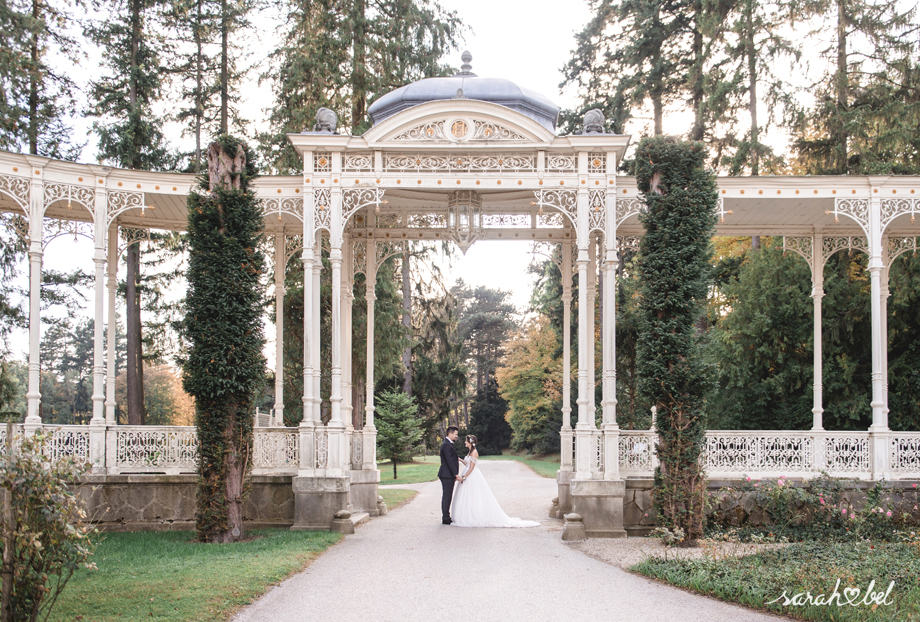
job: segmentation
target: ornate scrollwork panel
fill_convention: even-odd
[[[602,174],[606,173],[606,153],[591,153],[588,157],[588,170],[589,174]]]
[[[895,199],[882,199],[881,204],[881,225],[883,233],[888,225],[896,218],[903,215],[910,214],[912,223],[915,222],[915,216],[920,210],[920,200],[913,198],[899,198]]]
[[[534,192],[540,206],[547,206],[556,208],[569,219],[573,227],[577,227],[577,192],[574,190],[565,190],[558,189],[554,190],[538,190]]]
[[[544,241],[532,242],[531,252],[534,256],[539,255],[554,262],[562,273],[563,266],[563,246],[562,242],[554,243]]]
[[[379,267],[386,260],[394,256],[407,254],[408,250],[408,241],[377,241],[376,246],[376,257],[375,266]]]
[[[471,140],[481,140],[485,141],[496,140],[525,141],[528,140],[526,137],[504,126],[490,122],[474,120],[474,128]]]
[[[123,254],[126,249],[133,244],[138,244],[143,241],[149,241],[151,238],[149,229],[124,227],[120,229],[120,235],[122,243],[118,246],[117,253],[119,257]]]
[[[144,202],[144,194],[140,192],[116,191],[107,191],[107,207],[106,230],[118,215],[130,209],[141,209],[145,207]]]
[[[441,213],[417,213],[408,215],[406,226],[409,228],[421,228],[425,229],[442,228],[447,228],[447,219],[445,214]]]
[[[433,121],[412,128],[403,132],[392,139],[394,141],[432,140],[447,140],[443,127],[443,121]]]
[[[44,456],[52,463],[68,458],[72,459],[78,464],[83,464],[90,461],[90,434],[86,426],[61,426],[52,431],[50,438],[44,449]]]
[[[537,228],[563,228],[565,225],[563,216],[555,211],[551,213],[538,213],[537,220]]]
[[[303,199],[299,197],[269,197],[260,199],[262,204],[265,216],[267,218],[274,214],[277,215],[277,220],[281,221],[283,214],[287,214],[295,217],[302,222],[304,209],[303,206]]]
[[[83,237],[92,241],[94,238],[94,228],[92,223],[79,221],[67,221],[49,218],[44,223],[42,245],[43,249],[47,247],[51,241],[60,237],[72,235],[76,242],[78,237]]]
[[[328,430],[321,428],[317,428],[314,435],[314,446],[315,468],[320,469],[326,468],[328,461]]]
[[[296,468],[299,464],[299,431],[289,431],[253,432],[253,467],[260,468]]]
[[[89,211],[91,215],[95,216],[95,193],[93,189],[69,184],[47,183],[44,185],[43,212],[53,203],[60,201],[66,201],[68,210],[72,209],[72,203],[77,203]]]
[[[546,159],[546,170],[552,172],[559,172],[572,173],[576,172],[576,167],[577,161],[575,156],[552,155],[548,155]]]
[[[0,175],[0,191],[9,196],[16,202],[23,211],[27,219],[29,214],[30,195],[31,183],[29,179],[18,177],[4,175]]]
[[[616,198],[616,222],[617,228],[628,218],[646,210],[645,204],[637,198]]]
[[[631,433],[625,434],[621,433],[619,440],[619,449],[620,471],[626,473],[650,473],[654,471],[655,444],[658,439],[656,434],[635,435]]]
[[[606,224],[606,192],[603,190],[589,190],[589,207],[588,211],[589,221],[589,231],[595,231],[605,232]]]
[[[369,172],[373,171],[374,162],[374,158],[373,154],[357,154],[353,155],[348,155],[344,157],[343,167],[345,172]]]
[[[295,254],[303,250],[304,247],[303,242],[303,234],[298,234],[296,235],[285,235],[285,266]]]
[[[637,236],[617,236],[617,249],[621,251],[630,250],[638,251],[641,240],[641,237]]]
[[[513,154],[505,155],[501,154],[477,156],[461,155],[420,155],[385,155],[384,160],[384,169],[389,172],[439,172],[452,173],[503,172],[534,172],[536,168],[536,156],[525,154]]]
[[[708,472],[725,472],[744,473],[767,472],[808,472],[814,469],[813,439],[807,436],[760,434],[745,435],[729,434],[724,435],[711,433],[706,435],[705,456],[705,467]]]
[[[332,157],[330,153],[326,152],[318,152],[314,154],[314,173],[320,173],[331,172],[332,168]]]
[[[353,244],[353,251],[352,255],[353,259],[353,275],[362,274],[366,275],[367,269],[367,242],[363,240],[356,240]]]
[[[329,231],[331,230],[331,215],[332,209],[331,194],[331,190],[327,188],[318,188],[314,190],[314,230],[318,231],[322,229]]]
[[[813,238],[808,236],[783,236],[783,250],[795,252],[803,258],[807,263],[810,269],[814,269],[812,260],[813,252]]]
[[[197,464],[198,455],[197,434],[194,427],[177,427],[162,429],[142,429],[126,426],[117,426],[116,431],[116,467],[143,468],[194,469]]]
[[[889,439],[889,461],[891,469],[894,473],[920,473],[920,435],[913,433],[897,433]]]
[[[865,237],[861,236],[832,236],[823,238],[822,255],[822,269],[829,258],[838,251],[843,250],[860,251],[868,254],[868,243]]]
[[[870,447],[868,435],[858,436],[832,436],[822,439],[824,457],[827,470],[831,474],[842,473],[867,473],[870,469]]]
[[[399,227],[401,220],[400,214],[394,213],[383,213],[381,214],[377,214],[375,219],[377,228],[394,228]]]
[[[839,222],[839,216],[842,215],[848,216],[858,223],[867,235],[869,230],[869,199],[849,198],[845,199],[836,197],[834,210],[825,212],[828,214],[833,214],[835,219],[835,223]]]
[[[361,209],[372,205],[378,208],[383,202],[383,196],[386,190],[379,188],[357,188],[343,190],[343,223],[347,223],[351,216]]]
[[[888,266],[890,267],[896,258],[903,254],[911,251],[916,255],[918,248],[917,241],[917,237],[913,236],[896,236],[888,238]]]

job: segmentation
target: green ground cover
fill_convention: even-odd
[[[379,489],[379,495],[383,497],[385,503],[389,511],[390,511],[403,505],[419,494],[414,490],[402,489]]]
[[[802,619],[832,622],[859,622],[920,620],[920,552],[916,543],[888,543],[864,541],[855,543],[812,542],[793,544],[785,548],[738,558],[719,559],[707,558],[692,560],[650,558],[630,569],[684,588],[730,601]],[[863,600],[872,581],[876,582],[871,590],[884,595],[893,580],[894,584],[884,604],[874,603],[864,604]],[[823,594],[827,599],[833,595],[838,578],[840,597],[831,604],[806,604],[804,594],[809,592],[813,600]]]
[[[499,456],[485,456],[481,458],[484,460],[515,460],[527,465],[538,475],[542,477],[555,479],[560,464],[558,455],[538,456],[509,454],[507,452]]]
[[[317,555],[342,539],[339,533],[276,529],[248,532],[252,539],[243,543],[220,545],[195,543],[193,532],[161,532],[105,533],[92,559],[99,570],[79,570],[63,592],[52,613],[51,620],[64,621],[122,622],[164,620],[175,621],[226,621],[236,609],[253,601],[265,592],[268,587],[305,568]]]

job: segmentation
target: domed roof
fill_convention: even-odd
[[[481,78],[471,72],[469,63],[472,58],[469,52],[464,52],[462,56],[463,64],[459,73],[450,77],[428,78],[403,86],[380,97],[369,107],[368,113],[374,125],[408,108],[432,101],[460,98],[490,102],[512,109],[536,121],[551,131],[555,131],[559,107],[543,95],[517,85],[509,80],[498,78]]]

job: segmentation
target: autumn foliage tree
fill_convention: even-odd
[[[254,399],[264,380],[265,359],[262,353],[264,342],[261,312],[261,278],[265,269],[263,256],[258,249],[263,233],[263,212],[250,184],[257,171],[247,144],[233,137],[223,136],[208,147],[208,178],[202,182],[201,192],[192,192],[188,199],[189,271],[184,332],[189,345],[188,358],[183,361],[183,386],[195,399],[199,452],[196,527],[200,541],[219,543],[239,540],[243,534],[242,510],[251,460],[254,418]]]

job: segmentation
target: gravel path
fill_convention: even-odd
[[[373,519],[317,559],[306,570],[269,591],[265,596],[239,613],[234,622],[334,621],[339,622],[492,621],[512,622],[561,620],[578,621],[709,622],[713,620],[766,622],[780,619],[653,582],[591,557],[561,540],[562,521],[546,517],[551,499],[556,496],[555,480],[538,477],[524,465],[513,461],[489,461],[478,464],[507,515],[541,521],[541,527],[526,529],[469,529],[440,525],[440,483],[421,484],[419,494],[409,503],[386,516]]]

